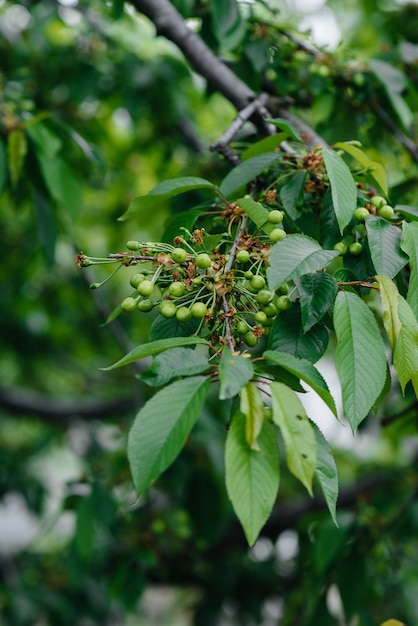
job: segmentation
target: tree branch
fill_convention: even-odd
[[[376,102],[372,102],[372,107],[373,109],[383,122],[405,147],[410,153],[414,160],[418,161],[418,145],[403,133],[399,127],[393,122],[391,118],[380,105]]]

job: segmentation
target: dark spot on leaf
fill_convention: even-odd
[[[302,457],[306,459],[308,458],[306,454],[304,453],[302,453]]]

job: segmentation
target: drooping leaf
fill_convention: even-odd
[[[371,160],[368,155],[364,153],[361,149],[349,143],[343,142],[337,142],[334,146],[347,152],[369,171],[371,175],[377,183],[385,196],[388,194],[388,187],[386,170],[382,164]]]
[[[409,284],[407,296],[407,301],[414,312],[416,318],[418,319],[418,222],[410,223],[403,223],[403,236],[401,242],[401,246],[409,258],[409,265],[411,270],[409,280]]]
[[[336,514],[336,507],[339,490],[339,485],[337,467],[330,447],[323,434],[315,422],[309,420],[314,431],[317,445],[317,456],[315,473],[320,485],[328,508],[335,525],[338,526]]]
[[[268,346],[269,350],[288,353],[296,357],[305,359],[312,363],[318,361],[324,354],[328,345],[329,336],[327,329],[318,323],[305,333],[303,329],[300,310],[294,305],[290,310],[282,312],[275,319],[270,331]]]
[[[401,323],[398,311],[400,294],[394,282],[384,275],[377,275],[376,278],[380,288],[380,294],[383,311],[382,321],[389,339],[392,350],[394,350],[397,338],[401,329]]]
[[[281,155],[276,152],[270,152],[255,156],[245,161],[233,169],[224,179],[220,187],[221,193],[228,198],[239,191],[244,190],[246,185],[259,175],[265,170],[272,166],[275,162],[281,160]]]
[[[297,128],[287,120],[280,118],[274,118],[272,119],[266,119],[265,121],[279,128],[286,133],[288,137],[300,143],[304,143]]]
[[[264,405],[260,391],[255,383],[248,382],[241,390],[240,399],[240,409],[242,414],[245,415],[246,421],[246,425],[245,429],[246,435],[246,440],[249,447],[254,450],[260,451],[258,440],[264,421]]]
[[[137,415],[129,433],[127,451],[134,485],[139,497],[147,489],[156,478],[166,470],[176,458],[180,452],[201,411],[209,391],[210,379],[200,376],[185,379],[175,382],[161,390],[147,402]]]
[[[337,411],[334,400],[325,381],[319,371],[309,361],[295,357],[289,354],[268,350],[263,355],[266,359],[286,369],[309,385],[322,399],[327,405],[337,418]]]
[[[331,189],[333,204],[341,234],[353,218],[353,214],[356,208],[357,196],[357,188],[353,177],[348,167],[340,156],[335,152],[327,148],[323,148],[322,151],[325,168],[329,178]]]
[[[237,412],[233,418],[227,435],[225,451],[225,463],[226,485],[227,491],[235,512],[243,528],[249,545],[253,545],[272,510],[279,486],[279,461],[277,444],[275,438],[272,425],[265,421],[258,439],[260,451],[255,451],[249,447],[246,438],[246,422],[245,417],[241,412]]]
[[[408,258],[401,249],[401,241],[402,231],[397,227],[392,225],[378,217],[371,215],[365,221],[370,252],[373,263],[377,273],[386,275],[393,279],[407,263]]]
[[[294,392],[282,383],[272,382],[270,386],[272,398],[273,421],[280,428],[285,445],[287,466],[292,474],[301,481],[312,496],[312,482],[316,466],[317,452],[317,444],[313,429],[302,404]]]
[[[278,226],[268,222],[268,215],[269,211],[260,203],[253,200],[249,197],[245,197],[237,200],[237,204],[245,211],[250,218],[256,225],[260,229],[268,234]]]
[[[362,420],[365,418],[378,397],[385,383],[387,364],[384,347],[377,323],[369,307],[354,293],[341,291],[337,296],[335,303],[333,316],[337,342],[335,359],[337,371],[342,389],[342,397],[344,413],[354,432]]]
[[[27,142],[25,133],[20,128],[12,131],[8,134],[7,145],[7,149],[8,163],[10,175],[10,179],[13,186],[16,186],[20,176],[27,150]]]
[[[111,370],[128,364],[140,359],[162,352],[169,349],[188,345],[203,344],[207,344],[207,341],[199,337],[174,337],[150,342],[152,343],[143,344],[138,346],[128,353],[121,359],[112,365],[101,369],[105,371]]]
[[[236,396],[247,382],[253,377],[253,366],[251,360],[240,355],[233,355],[229,348],[224,348],[219,365],[219,370],[220,390],[219,399],[224,400]]]
[[[298,289],[300,300],[302,319],[302,323],[304,332],[308,331],[313,326],[320,321],[333,304],[338,290],[337,282],[335,278],[324,272],[317,272],[303,275],[295,279],[295,283]]]
[[[418,399],[418,322],[411,308],[405,299],[399,295],[398,313],[401,327],[397,337],[393,357],[393,363],[403,392],[404,394],[406,385],[411,380],[416,395]]]
[[[298,234],[294,234],[286,237],[274,245],[271,250],[269,257],[269,261],[270,265],[267,270],[267,279],[270,291],[273,291],[282,284],[297,277],[310,272],[314,272],[327,266],[329,262],[340,254],[335,250],[323,250],[319,243],[313,238]]]
[[[141,380],[154,387],[165,385],[173,379],[179,377],[194,376],[203,373],[209,369],[208,358],[199,352],[189,348],[177,347],[158,354],[154,357],[152,365],[150,369],[140,375]]]
[[[199,189],[209,189],[215,192],[216,186],[208,180],[197,177],[180,177],[182,178],[170,179],[162,182],[155,186],[148,194],[138,197],[131,202],[127,211],[118,220],[123,220],[128,218],[143,210],[151,208],[160,204],[166,200],[180,194]]]
[[[304,188],[308,172],[306,171],[298,171],[285,182],[280,189],[279,195],[287,214],[294,220],[300,217],[302,214],[300,207],[302,203],[304,195]]]

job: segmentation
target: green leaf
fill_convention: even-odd
[[[409,131],[411,127],[413,117],[410,109],[406,101],[401,95],[407,85],[407,78],[405,74],[388,63],[380,60],[372,59],[369,63],[370,68],[375,75],[377,79],[381,82],[385,89],[387,96],[405,129]]]
[[[382,164],[372,160],[359,148],[349,143],[343,142],[337,142],[334,146],[345,151],[349,154],[368,170],[381,189],[385,196],[388,194],[388,187],[386,170]]]
[[[418,221],[418,207],[409,206],[407,205],[395,205],[394,210],[402,215],[406,215],[409,219],[411,221]]]
[[[30,138],[36,145],[36,150],[42,153],[45,158],[53,160],[62,147],[62,140],[57,134],[50,129],[48,125],[42,122],[38,122],[27,127],[26,131]]]
[[[337,371],[342,389],[342,397],[344,413],[354,433],[360,423],[367,415],[378,397],[385,383],[387,363],[385,353],[384,346],[377,323],[370,309],[356,294],[349,292],[339,292],[336,299],[334,309],[334,325],[337,338],[337,343],[335,359]]]
[[[275,150],[286,138],[288,136],[287,133],[281,132],[283,133],[277,133],[273,135],[267,136],[251,145],[241,156],[241,160],[244,161],[248,160],[248,159],[266,152],[271,152]]]
[[[203,344],[207,344],[207,341],[199,337],[176,337],[172,338],[162,339],[138,346],[128,353],[121,359],[112,365],[101,369],[105,371],[111,370],[128,364],[148,356],[154,355],[169,349],[188,345]]]
[[[304,188],[308,172],[306,171],[299,171],[286,181],[279,191],[279,195],[287,214],[294,220],[299,218],[302,214],[302,212],[299,207],[301,206],[304,198]]]
[[[393,279],[397,275],[402,268],[406,265],[408,258],[402,251],[401,246],[401,240],[402,232],[399,228],[376,216],[370,215],[365,222],[370,252],[373,263],[377,273],[386,275]]]
[[[170,318],[165,318],[160,315],[155,318],[152,324],[149,335],[149,340],[153,342],[154,341],[178,337],[188,337],[195,334],[199,326],[200,320],[193,318],[186,322],[179,322],[176,317]]]
[[[272,119],[266,119],[265,121],[279,128],[286,133],[287,136],[296,141],[300,143],[304,143],[297,128],[292,124],[286,120],[281,118],[274,118]]]
[[[237,203],[245,212],[256,225],[258,229],[262,230],[268,234],[278,226],[269,222],[268,221],[268,217],[269,211],[260,203],[254,200],[249,197],[244,197],[236,200]]]
[[[175,382],[160,391],[148,401],[138,413],[129,433],[127,451],[134,485],[139,497],[157,477],[165,471],[177,457],[185,443],[202,409],[209,391],[210,381],[207,377],[193,377]]]
[[[8,134],[7,144],[8,162],[11,182],[13,186],[16,186],[21,174],[22,169],[27,150],[27,142],[25,134],[22,130],[13,130]]]
[[[211,17],[213,30],[218,42],[222,45],[223,41],[229,32],[235,30],[237,24],[241,18],[236,0],[212,0],[210,8],[211,10]]]
[[[406,384],[411,381],[416,395],[418,399],[418,322],[411,308],[405,299],[399,295],[398,313],[401,327],[397,337],[393,357],[393,362],[403,393],[405,393]]]
[[[241,390],[240,401],[240,409],[242,414],[245,415],[246,421],[245,431],[247,444],[252,450],[260,451],[260,448],[258,444],[258,438],[263,427],[265,411],[261,393],[255,383],[248,382]]]
[[[236,514],[242,525],[249,545],[253,545],[273,508],[279,486],[279,461],[277,445],[271,424],[265,421],[258,439],[260,451],[255,451],[248,446],[246,439],[246,422],[245,417],[241,412],[237,412],[233,418],[227,435],[225,453],[226,488]]]
[[[251,360],[240,355],[233,355],[229,348],[224,348],[219,365],[220,392],[219,397],[222,400],[232,398],[238,394],[242,388],[253,376],[253,366]]]
[[[58,155],[53,156],[53,158],[46,157],[41,151],[36,154],[48,191],[54,199],[68,209],[72,217],[76,217],[82,207],[82,187],[64,160]]]
[[[295,283],[299,294],[301,309],[303,330],[306,332],[322,319],[325,314],[333,304],[338,290],[338,285],[335,278],[326,273],[321,272],[319,273],[312,273],[303,275],[295,279]]]
[[[162,242],[167,242],[171,244],[173,243],[174,238],[181,234],[181,228],[185,228],[190,231],[192,230],[197,220],[202,213],[204,209],[190,209],[192,210],[185,211],[181,213],[177,213],[169,217],[165,225],[165,229],[161,239]]]
[[[34,195],[34,204],[36,211],[39,237],[46,264],[50,267],[54,264],[55,256],[55,248],[57,237],[57,231],[55,219],[51,205],[47,198],[35,188]]]
[[[215,185],[208,180],[197,177],[180,177],[182,178],[171,179],[164,181],[153,188],[148,194],[138,197],[131,202],[126,212],[118,219],[123,220],[128,218],[143,210],[151,208],[161,203],[170,198],[186,192],[198,189],[209,189],[213,191],[217,189]]]
[[[338,256],[338,251],[334,250],[323,250],[319,243],[313,238],[298,234],[290,235],[273,245],[269,257],[269,261],[270,265],[267,270],[267,279],[270,291],[273,291],[282,284],[302,275],[319,270],[327,266],[330,261]]]
[[[312,363],[318,361],[324,354],[328,345],[329,336],[326,328],[319,324],[315,325],[308,331],[304,333],[303,329],[300,311],[293,306],[290,310],[281,312],[275,319],[270,332],[268,346],[269,350],[288,353],[296,357],[305,359]]]
[[[330,182],[333,205],[341,234],[353,218],[353,214],[356,208],[357,198],[357,188],[353,177],[348,167],[340,156],[336,152],[323,147],[322,151],[324,163]]]
[[[392,350],[394,350],[397,338],[401,329],[401,323],[398,312],[400,294],[394,282],[384,275],[377,275],[376,278],[380,288],[380,294],[383,313],[382,319]]]
[[[316,423],[310,420],[311,425],[314,431],[317,445],[317,456],[315,474],[318,480],[333,521],[336,526],[338,526],[336,515],[336,506],[339,490],[339,485],[337,467],[330,447],[324,436]]]
[[[410,274],[408,292],[406,300],[414,312],[416,318],[418,319],[418,222],[412,223],[403,223],[403,236],[401,242],[401,246],[409,258]]]
[[[175,378],[186,376],[194,376],[203,373],[208,370],[209,366],[208,359],[202,353],[188,348],[179,347],[173,348],[162,353],[157,354],[154,358],[151,368],[145,372],[139,375],[139,378],[151,386],[156,387],[165,385]]]
[[[337,418],[337,411],[334,400],[329,390],[326,382],[318,370],[309,361],[295,357],[289,354],[275,351],[266,351],[262,356],[283,368],[284,368],[308,384],[322,399]]]
[[[273,382],[270,386],[272,398],[273,421],[281,430],[286,450],[286,461],[290,471],[306,488],[312,497],[312,482],[316,466],[317,446],[314,432],[304,408],[299,399],[293,391],[281,383]]]
[[[2,140],[0,140],[0,197],[5,186],[7,178],[7,159],[6,150],[4,144]]]
[[[236,167],[225,177],[221,184],[220,189],[221,193],[226,197],[230,197],[240,191],[245,189],[246,185],[274,163],[281,159],[281,155],[276,152],[272,152],[259,155],[247,160]]]

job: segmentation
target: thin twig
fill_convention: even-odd
[[[409,406],[394,414],[390,415],[382,416],[380,420],[381,426],[385,427],[406,416],[413,411],[417,411],[418,407],[418,400],[409,405]]]
[[[397,137],[401,144],[403,144],[410,153],[415,160],[418,161],[418,145],[403,133],[401,129],[396,125],[388,114],[384,110],[379,104],[374,101],[370,104],[376,113],[384,123],[394,134]]]
[[[226,338],[228,346],[232,353],[234,350],[234,344],[232,338],[231,328],[230,323],[230,310],[225,294],[222,297],[222,304],[225,315],[225,320]]]

